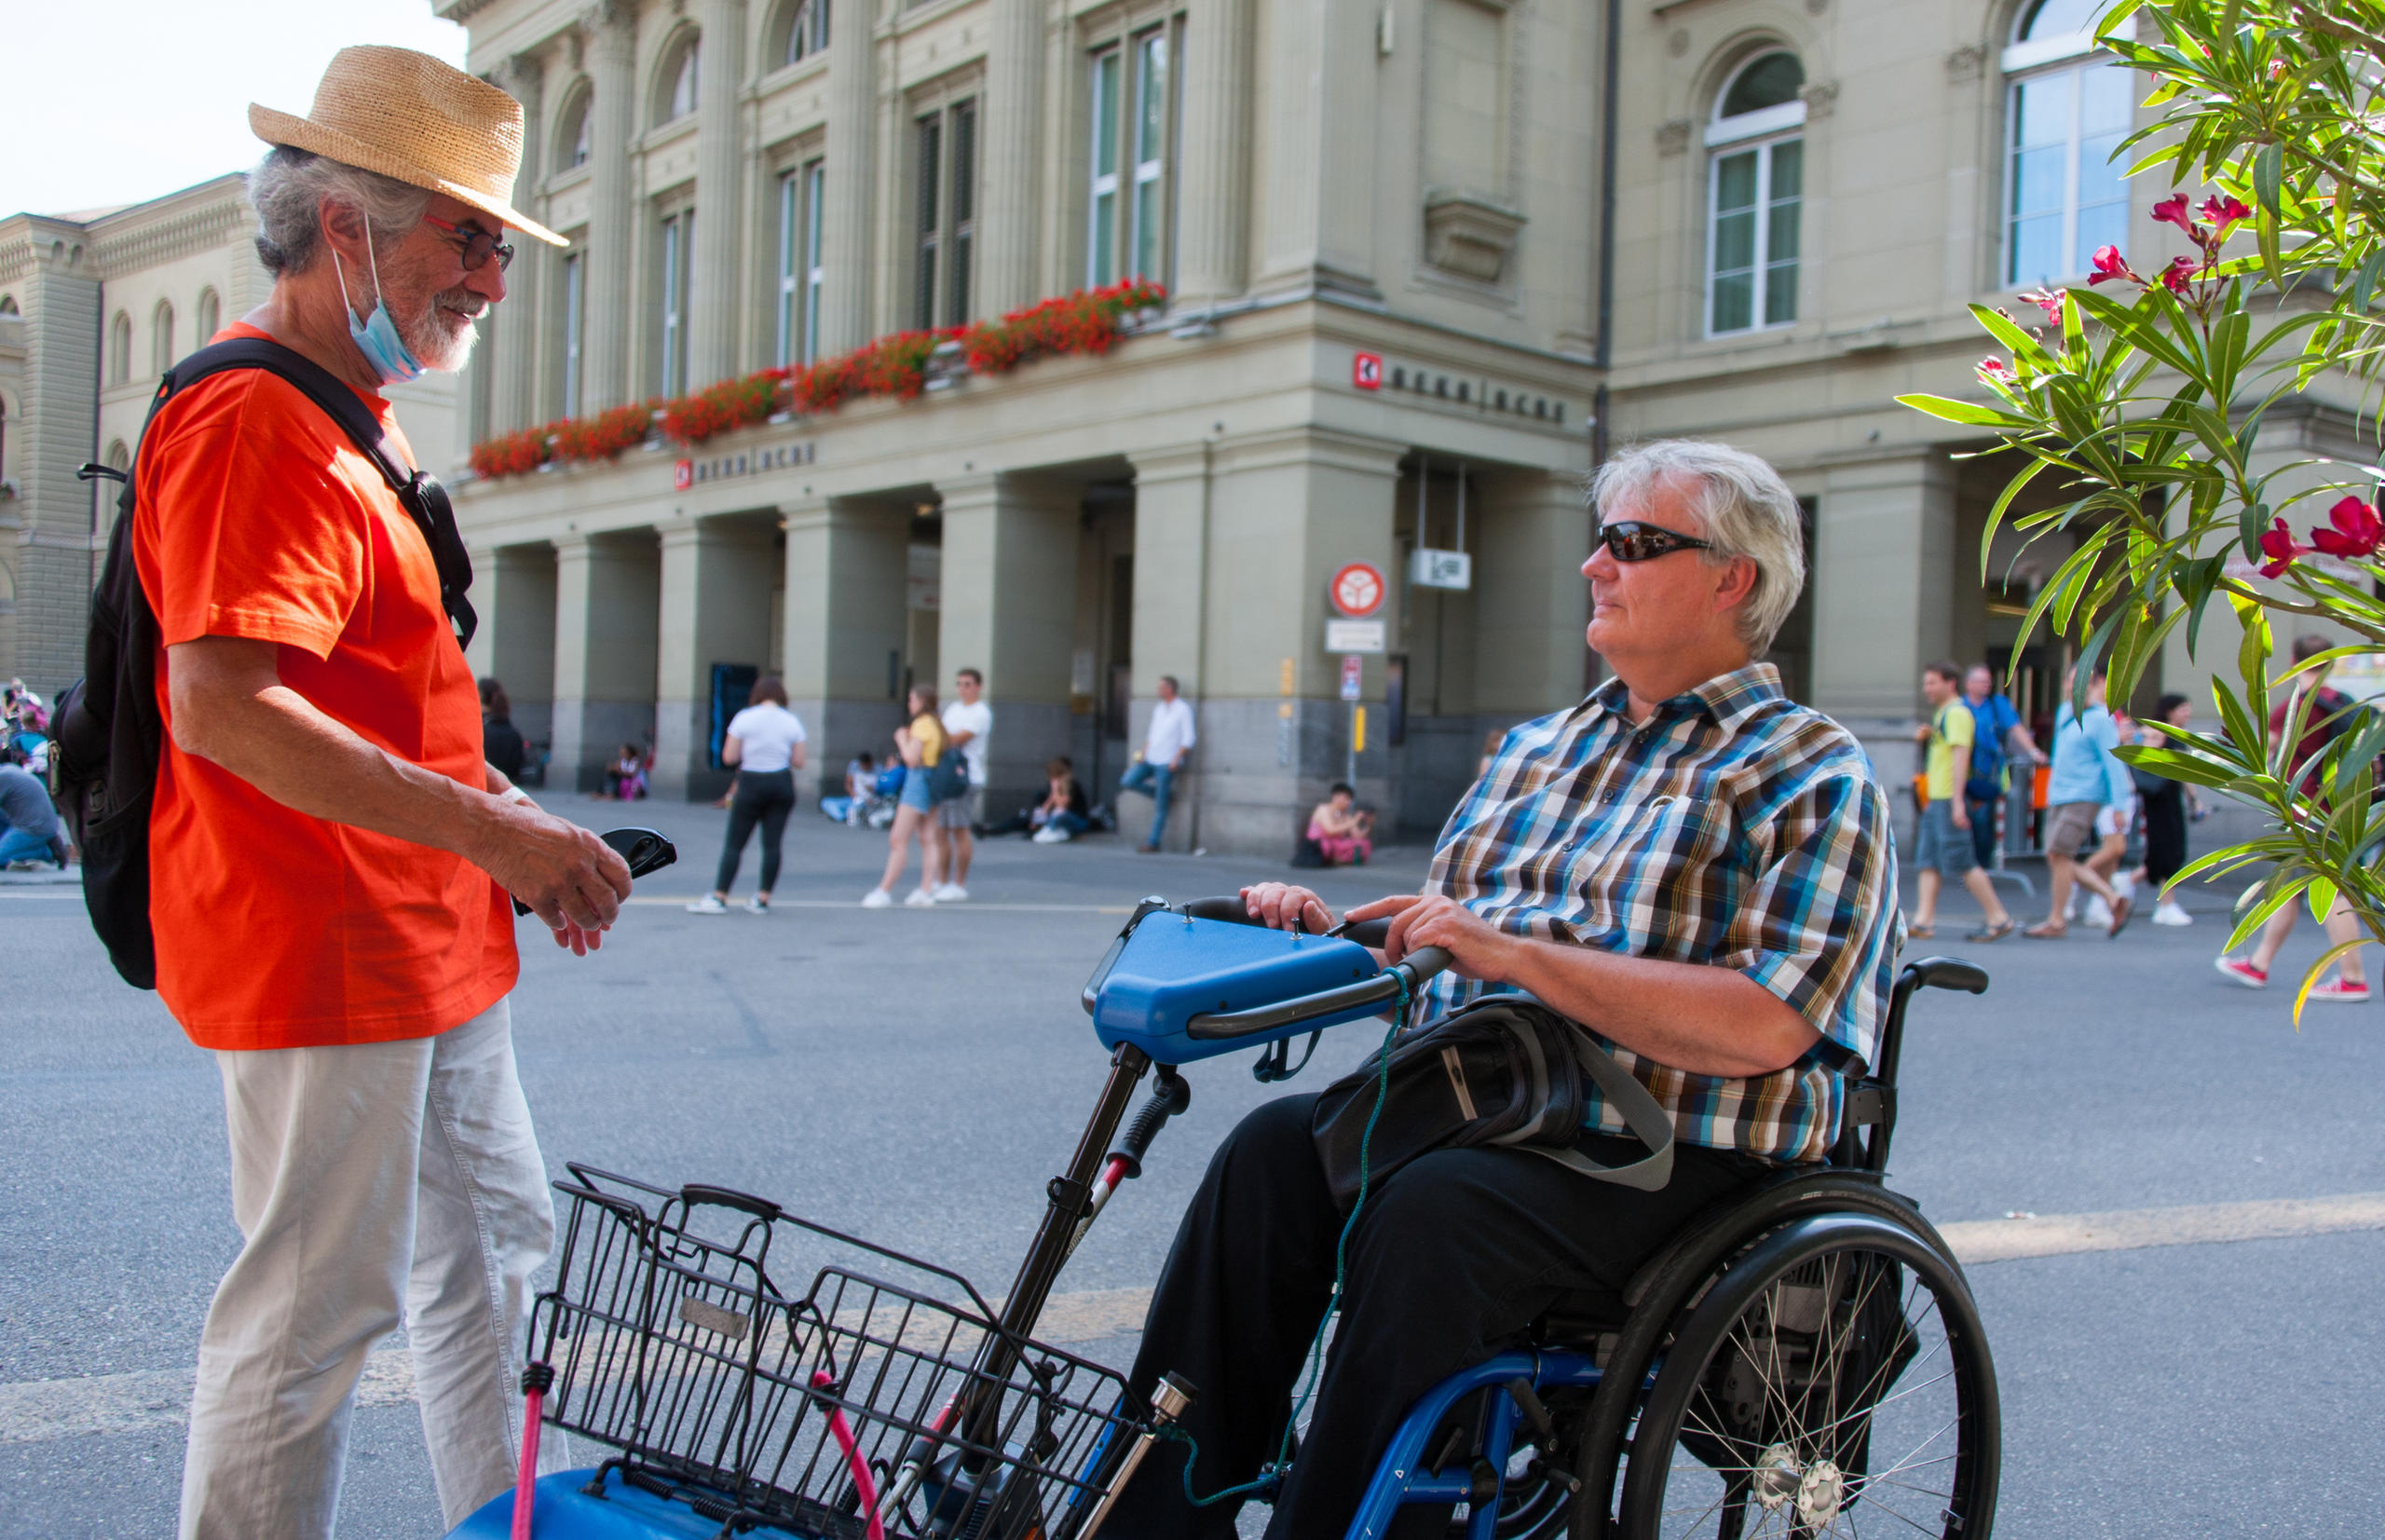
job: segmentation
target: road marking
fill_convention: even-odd
[[[2082,1253],[2385,1230],[2385,1192],[2305,1199],[2284,1199],[1959,1222],[1942,1226],[1942,1233],[1966,1265]],[[0,1385],[0,1445],[137,1433],[181,1426],[186,1422],[194,1374],[188,1370],[164,1370]],[[1055,1294],[1035,1334],[1056,1346],[1095,1342],[1139,1331],[1150,1305],[1150,1288],[1124,1288]],[[383,1407],[410,1403],[415,1390],[411,1358],[404,1350],[386,1349],[370,1355],[357,1396],[360,1406]]]
[[[1064,904],[964,902],[934,906],[936,912],[1056,912],[1125,915],[1133,912],[1133,906],[1111,906]],[[773,899],[771,908],[859,909],[863,906],[856,901],[826,900]],[[682,907],[700,895],[634,895],[622,902],[630,906]],[[914,909],[911,906],[897,904],[894,908]],[[927,907],[917,906],[915,913]]]

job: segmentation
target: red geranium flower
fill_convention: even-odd
[[[2262,576],[2273,579],[2281,575],[2298,555],[2310,553],[2311,548],[2299,545],[2293,541],[2285,521],[2282,516],[2276,519],[2272,528],[2264,532],[2259,538],[2260,550],[2269,559],[2260,569]]]
[[[2155,221],[2171,223],[2190,235],[2194,234],[2194,225],[2187,212],[2188,199],[2187,194],[2177,193],[2155,204],[2151,216]]]
[[[2089,279],[2091,286],[2104,281],[2125,278],[2133,279],[2136,277],[2129,267],[2116,246],[2105,245],[2096,249],[2092,260],[2092,272]]]
[[[2366,557],[2375,555],[2380,544],[2385,544],[2385,523],[2372,505],[2348,495],[2332,507],[2328,512],[2333,527],[2314,527],[2311,538],[2313,547],[2320,552],[2337,557]]]

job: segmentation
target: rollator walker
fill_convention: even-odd
[[[1038,1341],[1033,1333],[1067,1259],[1191,1093],[1182,1067],[1257,1046],[1261,1081],[1294,1074],[1290,1040],[1401,1007],[1450,960],[1435,947],[1381,965],[1382,920],[1322,936],[1264,929],[1233,898],[1139,904],[1083,992],[1112,1069],[1008,1293],[990,1301],[959,1274],[799,1218],[765,1199],[709,1185],[670,1190],[571,1165],[558,1274],[529,1316],[522,1485],[456,1529],[450,1540],[1138,1540],[1108,1523],[1111,1498],[1147,1460],[1177,1479],[1175,1418],[1200,1388],[1165,1379],[1143,1407],[1113,1370]],[[1374,1540],[1409,1504],[1449,1510],[1448,1534],[1477,1540],[1923,1534],[1988,1540],[2001,1451],[1992,1357],[1958,1261],[1915,1204],[1886,1187],[1903,1018],[1917,988],[1986,989],[1987,974],[1970,962],[1935,956],[1904,964],[1895,981],[1873,1072],[1851,1082],[1829,1162],[1772,1171],[1693,1220],[1617,1293],[1568,1296],[1512,1346],[1434,1386],[1409,1412],[1376,1470],[1347,1537]],[[602,1447],[600,1465],[534,1477],[541,1423]],[[1128,1105],[1147,1076],[1152,1091],[1129,1124]]]

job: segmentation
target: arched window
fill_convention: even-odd
[[[120,471],[129,470],[132,461],[131,452],[124,441],[118,439],[111,442],[104,457],[104,462],[112,468]]]
[[[774,68],[790,65],[825,51],[827,47],[830,0],[789,0],[783,12],[784,34],[778,41]]]
[[[1707,285],[1707,333],[1717,335],[1787,324],[1796,320],[1801,243],[1803,132],[1806,114],[1802,64],[1790,51],[1760,53],[1739,68],[1718,95],[1716,109],[1704,136],[1710,151]]]
[[[162,374],[171,367],[176,358],[174,348],[174,311],[170,302],[161,300],[153,312],[152,328],[152,373]]]
[[[0,317],[15,318],[20,316],[20,309],[17,301],[13,295],[0,294]]]
[[[699,42],[691,31],[668,57],[661,78],[668,83],[667,90],[661,95],[655,117],[657,126],[679,120],[692,115],[697,110],[699,83]]]
[[[556,170],[561,172],[588,163],[591,152],[592,118],[590,91],[582,87],[575,90],[562,116],[556,140],[557,149]]]
[[[108,369],[108,380],[111,385],[124,385],[129,380],[131,365],[131,323],[128,314],[119,311],[111,321]]]
[[[2095,250],[2106,245],[2124,247],[2129,199],[2122,167],[2109,158],[2131,127],[2135,93],[2129,70],[2093,48],[2092,27],[2112,0],[2037,0],[2024,10],[2001,61],[2009,82],[2004,281],[2008,284],[2047,283],[2087,274]]]
[[[202,346],[211,341],[221,328],[220,301],[214,291],[211,288],[202,290],[197,304],[194,343]]]

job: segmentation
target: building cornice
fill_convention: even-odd
[[[102,276],[114,277],[222,247],[236,240],[250,213],[245,198],[237,195],[163,220],[144,221],[119,231],[101,232],[97,247]]]

